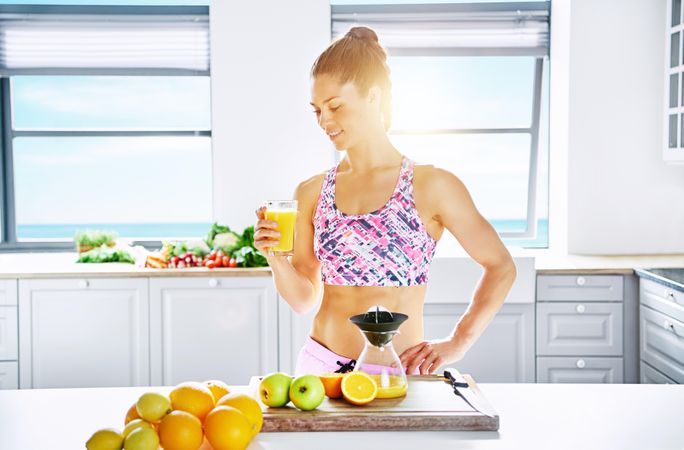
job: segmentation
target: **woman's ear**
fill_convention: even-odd
[[[376,105],[380,108],[382,97],[382,90],[377,85],[373,85],[373,86],[369,88],[368,99],[371,104]]]

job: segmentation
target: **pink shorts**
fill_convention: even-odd
[[[298,355],[295,372],[295,376],[299,376],[307,374],[312,374],[319,375],[325,372],[333,372],[344,373],[352,371],[354,368],[355,361],[337,354],[333,352],[309,336],[306,340],[304,345]],[[365,372],[371,374],[380,374],[383,366],[368,364],[364,364],[361,369]],[[414,374],[419,374],[417,369]]]

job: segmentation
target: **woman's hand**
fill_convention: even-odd
[[[400,356],[401,363],[407,370],[408,375],[414,373],[418,369],[420,374],[432,374],[442,365],[454,363],[462,359],[465,355],[455,337],[436,340],[424,341],[404,351]]]
[[[276,246],[279,242],[280,233],[277,230],[278,223],[275,221],[270,221],[265,219],[265,212],[266,208],[262,206],[256,210],[256,213],[258,220],[255,226],[254,241],[254,245],[262,254],[267,255],[269,248]]]

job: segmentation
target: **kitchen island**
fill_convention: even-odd
[[[684,385],[628,385],[532,384],[480,384],[480,389],[501,417],[499,432],[446,432],[442,431],[402,432],[355,432],[261,433],[251,443],[249,449],[312,449],[321,450],[344,449],[487,449],[676,450],[684,450],[684,431],[681,407],[684,403]],[[99,428],[112,427],[122,429],[126,410],[143,393],[149,391],[168,393],[172,387],[134,387],[130,388],[50,389],[0,391],[0,450],[70,450],[82,448],[90,435]],[[233,391],[244,391],[247,387],[235,386]]]

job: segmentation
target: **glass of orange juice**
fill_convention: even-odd
[[[266,202],[265,219],[270,221],[274,221],[278,223],[277,230],[280,234],[278,245],[269,248],[268,256],[292,256],[294,253],[294,240],[297,211],[297,200],[272,200]]]

